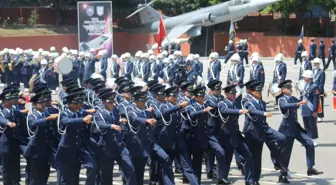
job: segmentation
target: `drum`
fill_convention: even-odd
[[[281,93],[281,89],[278,87],[279,83],[275,82],[276,83],[271,83],[269,89],[269,90],[273,97],[276,97],[280,95]]]
[[[72,71],[73,67],[73,63],[70,59],[63,55],[55,59],[54,64],[54,71],[60,74],[61,74],[65,75],[70,73]]]
[[[300,92],[301,94],[304,90],[305,83],[304,80],[299,80],[301,81],[298,81],[295,85],[296,90]]]

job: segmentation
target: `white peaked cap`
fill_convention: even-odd
[[[150,55],[153,55],[154,53],[154,51],[153,50],[149,50],[146,52]]]
[[[193,60],[191,56],[187,56],[186,60],[188,61],[192,61]]]
[[[256,55],[252,57],[252,61],[259,61],[259,57],[260,56]]]
[[[139,50],[139,52],[138,50],[135,54],[135,57],[141,57],[141,55],[143,52]]]
[[[298,43],[302,43],[302,40],[300,39],[299,38]]]
[[[82,52],[79,52],[79,56],[84,56],[84,52],[80,51]]]
[[[38,51],[39,52],[41,52],[39,53],[43,52],[43,49],[41,48],[39,48]]]
[[[44,65],[42,64],[47,65],[48,63],[48,61],[46,59],[42,59],[41,61],[41,65]]]
[[[62,52],[67,53],[69,51],[67,47],[63,47],[62,50]]]
[[[22,49],[18,47],[15,49],[17,52]]]
[[[179,51],[176,50],[176,52],[175,50],[173,54],[176,55],[180,55]]]
[[[125,58],[130,58],[131,56],[132,55],[128,52],[127,51],[124,55]]]
[[[163,58],[163,56],[160,52],[157,56],[157,58]]]
[[[302,77],[309,78],[313,78],[314,75],[312,70],[307,70],[303,72]]]
[[[72,50],[71,54],[74,55],[78,55],[78,51],[76,50]]]
[[[240,40],[239,43],[243,43],[244,41],[245,40]]]
[[[155,55],[150,55],[149,59],[151,60],[155,60],[156,59]]]
[[[50,51],[56,51],[56,49],[53,45],[51,48],[50,46]]]
[[[170,59],[174,59],[174,55],[169,55],[168,58]]]
[[[85,53],[85,57],[91,57],[91,54],[89,53]]]
[[[219,58],[219,53],[215,52],[214,51],[215,58]]]
[[[283,61],[283,54],[282,53],[278,53],[275,58],[274,60],[277,61]]]
[[[141,58],[149,58],[149,54],[147,53],[142,53],[141,56]]]
[[[44,51],[40,54],[43,56],[48,56],[49,54],[49,52],[48,51]]]
[[[230,59],[231,60],[236,61],[240,61],[241,59],[239,55],[240,54],[235,53],[235,55],[234,53]]]
[[[3,50],[5,54],[9,52],[8,48],[4,48],[4,50]]]
[[[313,62],[311,63],[315,64],[317,63],[320,64],[321,63],[321,59],[319,58],[314,58]]]
[[[211,53],[209,56],[209,58],[216,58],[216,57],[215,53]]]
[[[115,54],[114,53],[111,57],[111,58],[118,59],[118,56]]]
[[[234,42],[231,40],[229,40],[229,44],[232,44]]]
[[[259,56],[259,53],[257,52],[253,52],[251,55],[252,59],[254,56]]]
[[[194,55],[192,54],[190,54],[186,57],[189,58],[193,59],[194,57]]]
[[[303,51],[301,54],[301,57],[307,57],[308,56],[308,52],[307,51]]]
[[[164,58],[163,61],[163,63],[169,63],[169,59],[168,58]]]
[[[196,59],[199,59],[200,57],[200,55],[198,54],[196,54],[194,55]]]
[[[162,55],[168,55],[168,51],[164,50],[163,52],[162,50]]]

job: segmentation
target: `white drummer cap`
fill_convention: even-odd
[[[162,55],[168,55],[168,51],[164,50],[162,53]]]
[[[173,55],[169,55],[168,59],[169,58],[170,59],[174,59],[174,56]]]
[[[157,56],[157,58],[161,58],[159,59],[163,58],[162,52],[161,54],[160,52]]]
[[[142,53],[141,56],[141,58],[149,58],[149,54],[147,53]]]
[[[91,57],[91,54],[89,53],[85,53],[85,57]]]
[[[282,53],[278,53],[275,58],[274,60],[275,62],[278,61],[283,61],[283,54]]]
[[[216,58],[215,53],[211,53],[209,56],[209,58]]]
[[[146,52],[150,55],[153,55],[154,53],[154,51],[153,50],[149,50]]]
[[[135,54],[135,57],[141,57],[141,55],[143,52],[139,50],[139,52],[138,50]]]
[[[155,55],[150,55],[149,58],[151,60],[155,60],[156,59]]]
[[[48,63],[49,62],[45,59],[42,59],[41,61],[41,65],[47,65]]]
[[[300,39],[299,38],[298,43],[302,43],[302,40]]]
[[[44,49],[40,48],[39,47],[38,52],[42,53],[44,51],[42,50]]]
[[[232,61],[240,61],[241,59],[239,55],[239,54],[236,53],[233,55],[232,56],[230,59]]]
[[[111,57],[111,58],[116,59],[118,59],[118,56],[115,54],[114,53]]]
[[[252,59],[254,56],[259,56],[259,53],[257,52],[253,52],[251,55]]]
[[[180,52],[178,51],[174,51],[174,53],[172,54],[176,55],[180,55]]]
[[[56,49],[53,45],[51,48],[50,46],[50,51],[56,51]]]
[[[199,59],[200,57],[200,55],[198,54],[193,55],[195,56],[195,59]]]
[[[163,61],[163,63],[169,63],[169,59],[168,58],[164,58]]]
[[[313,78],[314,75],[312,70],[307,70],[303,72],[302,77],[309,78]]]
[[[84,56],[84,52],[82,50],[80,53],[79,51],[79,56]]]
[[[259,57],[260,56],[256,55],[252,57],[252,61],[259,61]]]
[[[321,63],[321,59],[319,58],[315,58],[312,63],[315,64],[320,64]]]
[[[308,56],[308,52],[307,51],[303,51],[301,54],[301,57],[307,57]]]

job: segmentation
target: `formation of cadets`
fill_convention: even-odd
[[[52,100],[51,95],[58,85],[49,81],[48,72],[44,75],[45,70],[54,70],[47,67],[58,55],[56,52],[41,52],[23,51],[29,64],[40,77],[33,80],[31,87],[24,85],[26,89],[31,88],[31,110],[25,108],[25,100],[19,90],[20,81],[7,81],[10,77],[5,74],[7,85],[0,95],[2,102],[0,118],[1,132],[0,144],[2,179],[4,185],[20,185],[20,155],[26,158],[25,183],[31,185],[46,185],[52,168],[57,170],[57,184],[68,185],[78,185],[80,180],[80,169],[86,168],[85,185],[112,185],[114,164],[116,161],[122,173],[123,184],[131,185],[144,185],[145,166],[149,167],[151,185],[159,184],[174,185],[174,174],[183,173],[183,183],[194,185],[201,184],[202,163],[205,158],[207,178],[214,179],[217,184],[231,184],[229,174],[232,160],[234,155],[238,168],[244,176],[245,185],[259,185],[263,145],[266,144],[270,151],[274,168],[280,171],[279,182],[288,183],[288,167],[295,138],[306,148],[307,176],[318,175],[324,173],[315,169],[315,148],[318,136],[316,120],[323,117],[323,113],[318,110],[323,102],[325,73],[320,67],[321,59],[308,56],[307,52],[301,52],[302,61],[299,76],[304,81],[300,98],[292,96],[293,82],[286,79],[287,67],[281,52],[274,59],[275,65],[271,87],[276,86],[281,92],[271,92],[275,97],[278,108],[282,115],[281,125],[277,131],[268,125],[267,118],[272,117],[272,113],[268,112],[262,94],[265,84],[265,70],[257,52],[253,53],[248,82],[244,82],[245,69],[243,59],[248,65],[247,43],[242,41],[237,53],[232,51],[233,41],[229,42],[228,53],[230,65],[225,86],[220,80],[221,66],[218,53],[210,53],[207,81],[202,79],[203,67],[199,55],[189,55],[185,60],[180,51],[175,51],[170,56],[166,50],[156,56],[150,50],[146,53],[139,51],[132,57],[130,53],[126,53],[119,57],[115,55],[111,56],[112,66],[108,69],[106,52],[101,50],[96,56],[91,52],[77,54],[76,50],[70,51],[63,47],[63,52],[76,63],[72,72],[64,77],[56,100]],[[5,49],[1,53],[5,68],[17,66],[13,56],[20,56],[21,50],[17,51]],[[304,128],[298,123],[297,110],[301,106]],[[239,128],[238,120],[240,115],[245,117],[243,128]],[[113,79],[113,84],[108,84],[107,69]],[[91,78],[93,73],[99,73],[103,78]],[[99,61],[98,71],[94,66]],[[334,82],[334,92],[336,89],[336,79]],[[310,68],[305,67],[310,62]]]

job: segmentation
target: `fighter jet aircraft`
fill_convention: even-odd
[[[144,26],[143,32],[144,31],[156,34],[158,31],[159,21],[161,15],[164,22],[165,27],[168,34],[165,40],[171,41],[175,40],[182,35],[186,33],[189,37],[193,37],[201,35],[201,28],[210,26],[232,20],[235,22],[241,20],[250,13],[258,11],[280,0],[230,0],[230,1],[204,8],[187,13],[172,17],[168,17],[164,15],[162,15],[150,6],[153,1],[147,4],[138,5],[138,9],[127,17],[127,19],[138,13],[140,14],[140,18],[141,22]]]

